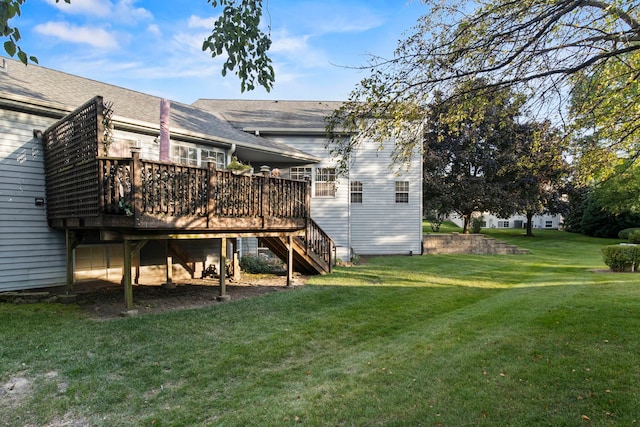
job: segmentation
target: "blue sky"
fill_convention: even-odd
[[[30,55],[35,55],[43,66],[190,104],[199,98],[239,99],[324,100],[344,100],[365,73],[345,67],[365,65],[369,54],[390,57],[399,40],[425,10],[418,0],[322,0],[318,1],[264,0],[271,22],[272,46],[271,53],[276,72],[276,84],[270,94],[261,88],[242,94],[238,79],[233,75],[220,77],[221,60],[212,58],[201,50],[202,42],[209,33],[217,12],[206,0],[72,0],[70,4],[53,0],[30,0],[23,5],[22,16],[11,23],[19,27],[22,35],[21,47]]]

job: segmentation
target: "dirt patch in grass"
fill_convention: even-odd
[[[16,377],[11,377],[8,381],[3,384],[0,384],[0,400],[4,401],[9,406],[17,406],[21,404],[25,398],[29,397],[31,393],[32,387],[31,381],[27,377],[18,376]]]
[[[188,281],[174,283],[175,287],[168,287],[160,285],[133,285],[133,301],[138,315],[201,307],[223,303],[218,299],[220,292],[218,279],[192,279]],[[107,319],[122,316],[126,311],[123,286],[118,285],[93,283],[76,285],[74,291],[76,295],[75,301],[92,319]],[[236,300],[264,295],[275,292],[292,290],[306,283],[307,277],[300,275],[294,275],[293,285],[288,287],[285,276],[272,275],[242,274],[240,280],[236,281],[226,280],[226,293],[231,300]]]

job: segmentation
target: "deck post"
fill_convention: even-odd
[[[130,311],[134,309],[133,299],[132,276],[131,271],[133,258],[139,255],[140,250],[147,242],[147,240],[142,240],[135,243],[131,240],[125,237],[124,242],[124,255],[123,276],[122,281],[125,292],[125,298],[126,310]]]
[[[65,228],[66,246],[66,292],[70,294],[73,290],[74,284],[73,252],[76,247],[77,247],[78,243],[74,232],[67,228],[66,230]]]
[[[207,207],[207,227],[212,229],[215,219],[215,191],[217,183],[217,173],[215,165],[215,162],[211,161],[208,164],[208,170]]]
[[[169,246],[169,241],[165,239],[164,244],[166,259],[166,281],[164,286],[170,289],[175,288],[172,278],[173,268],[173,259],[171,250]]]
[[[134,307],[133,300],[132,281],[131,272],[133,252],[132,249],[132,241],[125,238],[124,243],[124,255],[123,278],[123,282],[125,293],[125,301],[126,309],[131,311]]]
[[[288,287],[292,285],[293,277],[293,236],[288,234],[287,239],[287,246],[288,254],[287,267],[287,271],[286,286]]]
[[[230,296],[226,292],[226,286],[225,282],[226,278],[226,269],[227,247],[227,238],[221,238],[220,249],[219,280],[219,295],[217,298],[218,301],[226,301],[230,299]]]
[[[132,161],[131,167],[132,199],[133,211],[135,224],[136,228],[141,220],[143,210],[142,201],[142,176],[143,170],[142,163],[140,159],[140,152],[138,148],[131,150]]]
[[[234,281],[238,281],[240,280],[240,276],[239,253],[239,238],[235,238],[230,241],[232,241],[233,251],[232,261],[233,265],[233,279]]]
[[[310,214],[311,198],[311,193],[312,189],[311,184],[311,180],[308,178],[306,178],[305,207],[305,220],[306,224],[305,229],[305,253],[308,255],[310,252],[311,230],[312,219]]]
[[[139,284],[140,274],[140,255],[139,253],[134,257],[133,262],[135,269],[135,277],[134,282],[136,285]]]
[[[270,169],[266,168],[263,172],[263,183],[261,199],[262,201],[261,207],[262,227],[265,229],[268,218],[271,214],[269,209],[270,205]]]

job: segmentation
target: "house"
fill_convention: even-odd
[[[165,283],[178,276],[192,277],[213,266],[225,269],[227,255],[237,260],[244,242],[259,239],[269,245],[294,268],[328,272],[334,255],[347,260],[354,254],[418,254],[421,247],[421,179],[419,166],[400,176],[388,168],[389,152],[379,150],[373,141],[359,150],[347,177],[336,177],[333,163],[326,151],[323,119],[337,104],[314,102],[253,102],[200,100],[192,105],[171,102],[168,124],[171,162],[159,161],[168,126],[160,124],[161,106],[168,104],[157,97],[34,65],[25,66],[15,60],[0,58],[0,203],[0,291],[29,289],[96,279],[123,282],[130,293],[132,270],[146,281],[151,279]],[[254,173],[242,178],[225,169],[233,157],[254,167]],[[220,272],[222,294],[225,275]],[[283,172],[275,178],[274,169]]]
[[[237,237],[260,234],[286,238],[303,234],[307,223],[308,207],[303,194],[295,200],[288,200],[295,191],[289,186],[279,202],[284,205],[296,202],[299,210],[247,218],[232,208],[248,203],[238,200],[240,189],[223,188],[220,180],[216,189],[227,192],[226,218],[217,218],[214,228],[202,226],[206,205],[195,215],[192,223],[169,222],[167,212],[143,212],[146,216],[145,227],[128,228],[126,209],[104,215],[104,205],[98,214],[83,215],[77,205],[70,211],[71,202],[96,202],[98,195],[94,187],[114,171],[130,171],[131,150],[136,149],[140,160],[151,162],[159,158],[160,98],[33,65],[27,67],[16,61],[4,58],[0,62],[0,121],[3,131],[0,137],[0,291],[35,288],[63,284],[80,279],[100,279],[120,281],[127,260],[124,254],[128,237],[116,235],[119,229],[160,232],[193,230],[200,239],[173,241],[156,236],[140,250],[136,261],[144,274],[158,273],[164,277],[164,263],[168,262],[167,275],[185,270],[192,276],[200,269],[220,262],[220,236]],[[180,175],[202,173],[215,179],[206,167],[222,170],[233,155],[247,163],[292,166],[315,163],[317,158],[294,148],[240,131],[209,113],[189,105],[172,102],[170,114],[171,157],[175,163],[191,168],[179,171]],[[105,172],[89,176],[92,185],[70,174],[57,188],[56,200],[52,200],[53,185],[45,186],[47,144],[41,136],[65,120],[77,107],[94,105],[114,113],[101,112],[96,125],[103,132],[109,131],[109,147],[94,140],[88,145],[93,151],[85,161],[58,169],[76,173],[87,162],[94,166],[97,157],[109,157]],[[284,185],[296,186],[296,191],[304,193],[307,183],[278,180],[269,183],[273,195]],[[82,131],[90,126],[74,115],[70,125],[61,132]],[[123,185],[126,179],[121,179],[111,201],[124,202]],[[151,173],[168,175],[166,163],[158,162]],[[198,197],[206,199],[206,180],[199,177],[200,184],[205,186]],[[260,177],[250,178],[250,185],[258,186]],[[105,100],[102,104],[92,101],[98,94]],[[156,224],[151,224],[152,213],[159,219]],[[99,203],[104,204],[107,196],[101,195]],[[62,156],[74,156],[76,152],[65,152]],[[72,195],[76,199],[59,204]],[[72,142],[66,142],[59,147],[69,147]],[[107,231],[116,236],[105,236]]]
[[[422,176],[421,155],[417,152],[409,169],[400,173],[389,165],[393,143],[387,142],[381,150],[378,141],[368,141],[361,145],[351,160],[347,177],[336,176],[335,161],[328,153],[326,146],[325,118],[340,106],[341,102],[313,101],[268,101],[199,99],[193,105],[208,111],[246,133],[258,135],[275,143],[285,144],[310,154],[321,161],[297,166],[276,165],[284,176],[309,179],[312,183],[311,211],[314,219],[332,238],[335,244],[337,258],[348,261],[354,255],[420,254],[422,249]]]
[[[513,215],[508,218],[501,218],[490,213],[485,213],[477,215],[482,217],[482,228],[512,228],[521,229],[526,228],[527,220],[526,215]],[[553,229],[557,230],[562,228],[563,219],[561,215],[555,214],[545,214],[541,215],[534,215],[532,219],[532,229]],[[451,215],[449,219],[457,225],[462,227],[464,222],[460,216],[455,215]]]

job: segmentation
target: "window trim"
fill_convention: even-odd
[[[409,190],[410,188],[409,181],[395,181],[395,204],[409,204]]]
[[[313,167],[306,167],[289,167],[289,175],[290,179],[299,180],[311,180],[313,175]],[[300,174],[301,170],[303,172]]]
[[[362,181],[350,181],[350,204],[363,204],[363,185]]]
[[[314,196],[318,198],[335,198],[337,193],[337,188],[336,183],[337,179],[336,168],[330,167],[317,167],[315,169]]]
[[[222,161],[219,160],[217,155],[215,164],[217,169],[223,169],[226,167],[227,155],[226,151],[222,149],[214,147],[204,147],[196,145],[179,143],[172,141],[171,146],[170,157],[171,161],[177,164],[189,166],[207,167],[209,162],[202,152],[206,151],[208,156],[211,151],[222,155]],[[174,149],[187,149],[187,157],[182,157],[174,155]],[[195,150],[195,158],[190,158],[191,150]]]

